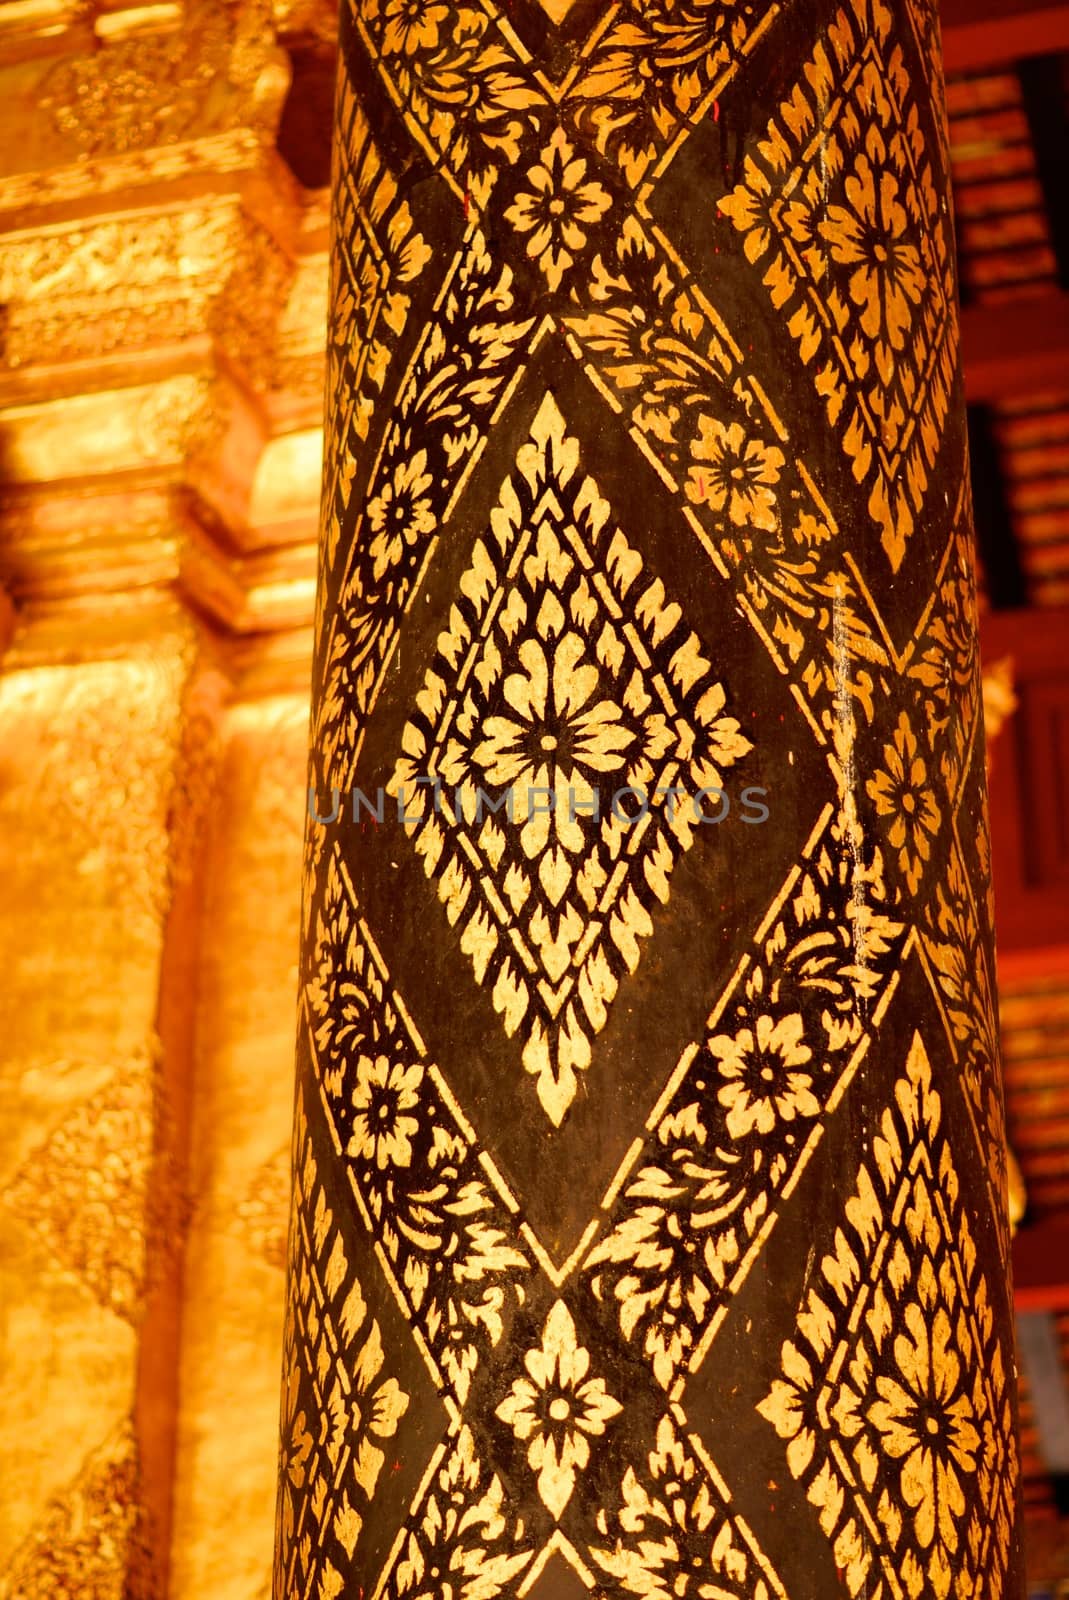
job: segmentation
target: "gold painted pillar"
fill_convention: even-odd
[[[293,1596],[903,1597],[1022,1594],[1013,1352],[972,542],[937,24],[927,0],[671,0],[442,3],[354,0],[342,6],[325,474],[306,885],[275,1596]]]

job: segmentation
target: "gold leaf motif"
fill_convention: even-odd
[[[747,259],[760,268],[773,305],[785,319],[858,479],[869,490],[868,504],[893,571],[900,568],[925,497],[948,409],[958,352],[952,249],[901,46],[894,42],[891,13],[882,0],[851,0],[838,13],[793,94],[784,101],[755,152],[745,158],[743,179],[720,206],[742,236]]]
[[[525,239],[525,252],[539,263],[550,289],[556,292],[579,251],[587,244],[587,228],[601,221],[612,202],[602,185],[587,178],[587,161],[577,155],[560,127],[556,128],[538,163],[527,170],[526,185],[503,215]]]
[[[385,1462],[385,1452],[409,1406],[410,1397],[387,1369],[379,1322],[370,1315],[344,1238],[327,1197],[301,1097],[297,1098],[291,1242],[301,1251],[291,1270],[285,1328],[276,1586],[281,1594],[319,1587],[327,1594],[352,1555],[363,1525],[364,1509],[374,1498]]]
[[[450,621],[404,737],[389,791],[403,800],[410,836],[480,983],[488,985],[508,1036],[523,1031],[522,1065],[536,1080],[539,1102],[555,1127],[564,1120],[623,978],[637,967],[658,906],[668,902],[672,870],[694,841],[701,790],[719,790],[723,779],[752,749],[712,672],[707,652],[619,528],[594,480],[581,474],[579,451],[552,396],[547,395],[490,519],[490,534],[476,542]],[[674,640],[669,679],[654,669],[653,655]],[[623,791],[638,793],[643,811],[633,818],[615,802]],[[441,786],[432,803],[427,778]]]
[[[783,1345],[780,1376],[757,1408],[786,1444],[788,1470],[803,1483],[852,1594],[872,1593],[882,1580],[898,1600],[931,1592],[940,1599],[988,1581],[996,1591],[1008,1561],[1018,1466],[1005,1353],[965,1212],[951,1149],[942,1136],[942,1108],[921,1036],[917,1032],[868,1162],[862,1165],[830,1251],[821,1261],[821,1281],[799,1306],[796,1338]]]
[[[578,1343],[573,1319],[564,1301],[557,1300],[547,1316],[540,1347],[527,1351],[524,1360],[527,1376],[515,1379],[508,1395],[496,1408],[495,1415],[511,1428],[517,1439],[527,1444],[527,1462],[538,1475],[537,1485],[540,1498],[555,1519],[559,1520],[575,1488],[577,1477],[590,1463],[590,1438],[603,1435],[607,1423],[623,1409],[607,1390],[603,1378],[589,1376],[590,1353]]]

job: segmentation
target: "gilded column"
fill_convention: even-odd
[[[343,5],[336,138],[328,402],[275,1595],[418,1596],[933,1596],[1022,1593],[1013,1349],[971,526],[936,14],[927,0],[635,0],[356,1]]]

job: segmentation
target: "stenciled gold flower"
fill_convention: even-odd
[[[438,46],[440,24],[449,16],[449,7],[434,0],[387,0],[384,17],[385,25],[382,43],[383,53],[387,55],[400,54],[411,55],[423,50],[433,50]]]
[[[885,769],[879,771],[866,785],[867,792],[876,805],[878,816],[892,818],[887,833],[889,843],[898,853],[899,866],[906,879],[911,894],[915,894],[931,852],[931,842],[941,825],[942,814],[928,785],[926,764],[918,752],[918,744],[906,713],[901,712],[892,742],[884,747]]]
[[[929,1327],[920,1304],[914,1302],[905,1307],[905,1331],[896,1337],[893,1348],[898,1377],[876,1376],[876,1388],[880,1398],[868,1408],[868,1419],[881,1436],[884,1452],[901,1463],[901,1488],[904,1501],[915,1513],[915,1532],[922,1549],[938,1543],[950,1556],[957,1550],[959,1535],[956,1519],[966,1511],[961,1475],[975,1473],[981,1440],[971,1400],[962,1386],[962,1365],[953,1346],[953,1329],[946,1309],[939,1305]]]
[[[523,1361],[529,1377],[519,1377],[495,1412],[521,1442],[528,1443],[528,1464],[538,1474],[539,1497],[556,1520],[561,1516],[574,1490],[577,1472],[586,1468],[590,1458],[589,1437],[603,1435],[607,1423],[623,1409],[618,1401],[608,1393],[603,1379],[588,1377],[590,1359],[588,1351],[578,1345],[574,1322],[565,1304],[558,1300],[551,1308],[544,1327],[541,1347],[527,1351]]]
[[[530,234],[526,247],[528,256],[537,260],[551,289],[556,292],[579,250],[587,243],[586,229],[598,223],[611,206],[610,196],[598,182],[586,181],[587,161],[574,155],[573,147],[559,126],[542,152],[540,161],[528,169],[526,176],[530,189],[522,189],[504,215],[520,234]]]
[[[419,536],[433,530],[435,522],[430,500],[424,495],[432,480],[427,470],[427,450],[422,449],[395,467],[392,477],[368,505],[367,518],[374,535],[369,548],[376,580],[380,580],[388,570],[400,560],[406,546],[415,543]]]
[[[584,640],[570,630],[552,639],[524,638],[518,653],[523,671],[509,674],[503,682],[503,695],[512,713],[488,716],[482,727],[482,739],[471,751],[471,761],[482,769],[491,784],[514,788],[514,816],[523,822],[520,842],[528,858],[538,858],[547,846],[552,826],[558,842],[572,854],[587,847],[579,809],[592,803],[589,775],[619,770],[637,735],[625,722],[619,704],[599,694],[602,673],[587,656]]]
[[[706,691],[696,709],[696,732],[693,777],[700,786],[710,789],[722,789],[723,774],[753,749],[752,741],[746,737],[737,718],[723,714],[726,703],[726,692],[718,682]]]
[[[726,1125],[730,1135],[737,1139],[751,1132],[770,1134],[778,1122],[819,1115],[820,1105],[812,1091],[812,1076],[801,1070],[811,1061],[812,1052],[804,1042],[804,1026],[800,1014],[792,1014],[776,1022],[768,1015],[759,1016],[753,1029],[743,1028],[734,1035],[720,1034],[709,1039],[709,1049],[719,1062],[719,1073],[726,1081],[718,1091],[718,1102],[727,1109]]]
[[[417,1064],[406,1066],[381,1055],[374,1058],[362,1055],[357,1062],[357,1082],[352,1097],[355,1114],[346,1152],[349,1156],[374,1162],[380,1171],[389,1166],[408,1167],[412,1157],[411,1139],[419,1127],[418,1119],[408,1114],[419,1104],[417,1091],[423,1076],[423,1069]]]
[[[699,435],[690,445],[693,459],[686,485],[687,497],[695,504],[705,504],[717,512],[725,512],[733,524],[740,527],[750,526],[769,531],[776,527],[777,519],[775,488],[786,459],[779,448],[749,436],[740,423],[726,424],[704,413],[699,416]]]
[[[817,230],[830,247],[832,260],[849,271],[848,294],[859,312],[860,327],[874,343],[882,381],[889,382],[894,354],[905,350],[916,308],[926,290],[926,278],[918,247],[907,238],[909,223],[901,186],[909,179],[900,156],[897,172],[889,161],[882,134],[874,127],[868,137],[866,150],[859,152],[844,185],[844,204],[829,204]]]

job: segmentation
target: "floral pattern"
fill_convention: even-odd
[[[755,40],[777,9],[746,0],[734,0],[730,7],[711,0],[634,0],[620,8],[599,40],[584,70],[569,93],[578,126],[620,166],[629,183],[635,187],[683,126],[695,127],[709,108],[710,95],[719,75],[729,76],[730,66]]]
[[[952,250],[902,51],[893,38],[892,13],[883,0],[850,0],[836,14],[824,49],[744,162],[743,177],[719,207],[741,235],[746,258],[760,268],[776,308],[785,318],[857,478],[869,491],[868,506],[893,571],[901,566],[925,497],[948,410],[958,351]],[[830,106],[820,178],[810,170],[807,128]]]
[[[718,1091],[718,1102],[727,1109],[726,1128],[734,1139],[752,1132],[768,1134],[778,1122],[816,1116],[821,1106],[812,1092],[813,1076],[804,1070],[812,1060],[812,1052],[804,1042],[804,1023],[799,1013],[775,1020],[766,1014],[758,1017],[753,1029],[744,1028],[733,1036],[717,1035],[709,1040],[709,1050],[717,1060],[721,1077],[727,1080]]]
[[[338,126],[339,174],[337,234],[346,244],[331,257],[330,318],[327,357],[327,391],[338,397],[339,427],[328,435],[323,498],[324,552],[329,565],[334,565],[356,487],[363,482],[363,464],[353,453],[368,437],[375,407],[407,323],[411,293],[431,259],[432,251],[414,223],[411,210],[376,146],[364,110],[346,77],[339,84],[335,115]]]
[[[504,484],[487,539],[478,540],[447,632],[404,736],[390,791],[403,798],[414,848],[423,856],[451,923],[462,922],[461,944],[511,1036],[523,1029],[522,1065],[535,1079],[539,1102],[555,1127],[566,1117],[622,980],[638,966],[655,907],[669,899],[671,870],[694,840],[699,791],[716,788],[752,749],[695,635],[677,624],[679,614],[611,518],[595,482],[580,472],[578,443],[567,436],[557,403],[547,395],[513,476]],[[647,673],[648,641],[677,631],[677,691]],[[625,851],[629,805],[644,804],[651,819],[637,850]],[[587,577],[595,549],[613,551],[611,576]],[[535,530],[526,521],[524,507],[548,489],[547,507]],[[442,783],[436,805],[421,778]]]
[[[733,1009],[737,1024],[730,1034],[721,1022],[692,1059],[612,1212],[609,1226],[583,1262],[583,1270],[598,1300],[615,1300],[622,1336],[641,1350],[659,1384],[670,1392],[683,1370],[702,1359],[703,1339],[738,1290],[749,1269],[751,1241],[775,1213],[776,1195],[811,1158],[810,1127],[851,1080],[865,1032],[860,1019],[892,988],[907,931],[892,915],[880,854],[861,864],[854,855],[856,840],[847,817],[839,817],[819,842],[788,906],[753,951],[753,961]],[[786,996],[819,998],[820,1024],[808,1034]],[[856,892],[869,908],[863,922],[845,926],[837,904]]]
[[[366,515],[372,535],[370,552],[374,577],[379,581],[391,566],[395,566],[407,548],[416,544],[421,537],[434,529],[436,524],[426,492],[432,480],[427,471],[427,452],[423,449],[414,452],[410,459],[397,463],[392,478],[368,504]]]
[[[821,1280],[799,1308],[798,1336],[783,1345],[781,1373],[758,1409],[785,1443],[788,1469],[805,1486],[852,1596],[868,1593],[882,1569],[896,1572],[912,1600],[925,1593],[945,1598],[976,1586],[980,1572],[988,1573],[997,1593],[1006,1562],[1018,1470],[1006,1358],[981,1272],[950,1149],[943,1139],[941,1103],[919,1032],[889,1108],[823,1264]]]
[[[955,794],[959,787],[981,708],[981,677],[978,640],[973,622],[976,604],[975,555],[970,498],[967,493],[962,500],[939,577],[935,605],[913,653],[908,675],[920,694],[920,719],[932,757],[948,793]]]
[[[878,1398],[869,1408],[868,1419],[881,1438],[886,1455],[900,1463],[902,1500],[915,1513],[917,1539],[922,1549],[936,1547],[943,1562],[942,1583],[948,1586],[951,1576],[949,1560],[959,1549],[958,1519],[965,1510],[964,1482],[976,1472],[981,1438],[975,1424],[975,1412],[963,1379],[963,1363],[954,1348],[954,1334],[946,1307],[940,1304],[932,1317],[931,1303],[939,1293],[930,1264],[925,1262],[919,1287],[926,1306],[914,1301],[904,1309],[904,1329],[893,1345],[897,1376],[876,1378]]]
[[[898,852],[897,862],[911,895],[916,895],[927,861],[931,858],[932,842],[940,827],[942,816],[929,784],[928,773],[906,713],[901,712],[892,743],[885,745],[883,753],[884,765],[867,784],[866,788],[880,818],[889,818],[887,837],[892,849]]]
[[[591,1551],[597,1566],[620,1592],[653,1600],[673,1600],[692,1595],[698,1600],[768,1600],[782,1589],[745,1525],[732,1513],[722,1489],[709,1478],[681,1424],[679,1408],[660,1417],[651,1450],[625,1471],[618,1493],[601,1513],[599,1530],[603,1537]]]
[[[578,1344],[573,1320],[564,1302],[557,1300],[547,1316],[540,1346],[528,1351],[523,1359],[527,1377],[517,1377],[505,1399],[496,1407],[496,1414],[527,1447],[527,1463],[538,1476],[538,1494],[553,1517],[559,1520],[573,1492],[578,1474],[590,1464],[590,1439],[604,1434],[607,1423],[623,1410],[601,1377],[589,1376],[590,1353]]]
[[[351,1559],[363,1527],[363,1512],[376,1494],[386,1454],[409,1407],[410,1396],[387,1366],[379,1322],[369,1314],[362,1287],[352,1267],[353,1241],[336,1222],[321,1182],[319,1154],[299,1095],[296,1111],[293,1227],[312,1243],[307,1269],[300,1277],[291,1274],[284,1340],[281,1471],[278,1516],[278,1578],[291,1586],[320,1581],[329,1593],[334,1574]],[[331,1362],[316,1361],[312,1355],[325,1347],[334,1352]],[[319,1531],[314,1546],[307,1536],[312,1516]]]
[[[552,833],[561,847],[574,853],[582,850],[587,842],[578,815],[593,806],[592,778],[623,769],[625,754],[639,736],[639,731],[626,725],[624,711],[614,700],[599,696],[603,676],[597,663],[589,658],[585,641],[571,630],[551,640],[549,656],[538,638],[527,638],[519,645],[518,658],[524,671],[507,675],[502,686],[506,712],[483,721],[480,731],[484,736],[471,750],[471,762],[485,773],[487,782],[502,789],[512,788],[519,806],[517,820],[523,823],[520,839],[524,853],[531,858],[542,857]],[[448,783],[464,777],[465,765],[445,763],[442,773]],[[552,799],[552,804],[536,809],[535,794]]]
[[[434,148],[459,197],[469,204],[486,205],[496,182],[501,161],[516,162],[530,132],[529,121],[547,108],[546,90],[485,10],[471,5],[420,4],[420,0],[369,0],[359,8],[359,25],[372,49],[380,54],[380,70],[405,108],[411,126]]]
[[[409,1166],[412,1158],[411,1136],[418,1130],[418,1120],[409,1114],[418,1104],[423,1071],[419,1065],[403,1066],[380,1054],[377,1058],[359,1057],[356,1068],[356,1085],[351,1099],[354,1107],[353,1130],[347,1146],[348,1155],[373,1161],[380,1170],[390,1166]]]
[[[589,230],[600,222],[610,208],[612,199],[601,184],[587,177],[588,161],[577,154],[561,128],[556,128],[539,161],[526,171],[526,188],[522,188],[503,216],[525,237],[526,254],[537,261],[552,292],[560,288],[564,275],[587,244]]]
[[[391,1000],[384,973],[373,958],[348,877],[336,850],[331,854],[326,901],[331,925],[345,933],[326,947],[343,950],[347,975],[344,1010],[317,1017],[315,1007],[322,981],[313,973],[306,987],[306,1008],[319,1078],[365,1218],[394,1271],[408,1317],[423,1330],[436,1384],[465,1399],[480,1354],[501,1341],[511,1306],[519,1301],[530,1264],[527,1253],[511,1241],[501,1201],[493,1196],[467,1136],[440,1097],[427,1066],[413,1059],[413,1045]]]
[[[386,55],[414,54],[422,50],[433,50],[438,46],[441,28],[449,15],[448,5],[420,0],[386,0],[384,19],[383,50]]]
[[[280,1514],[283,1592],[341,1594],[370,1555],[365,1513],[402,1523],[376,1582],[384,1600],[487,1600],[531,1586],[547,1553],[574,1564],[584,1586],[656,1600],[765,1600],[786,1590],[750,1529],[684,1403],[716,1373],[711,1351],[749,1273],[793,1222],[798,1179],[826,1153],[836,1104],[872,1092],[883,1017],[920,936],[979,1144],[998,1144],[989,971],[958,849],[972,731],[969,592],[960,548],[902,610],[882,615],[880,577],[950,525],[929,486],[957,349],[937,149],[918,115],[908,7],[894,29],[885,0],[843,0],[766,131],[746,124],[748,84],[731,80],[781,10],[775,0],[623,0],[574,49],[581,10],[479,7],[364,0],[346,11],[331,392],[315,742],[319,794],[356,781],[370,749],[409,819],[405,871],[427,894],[426,938],[453,941],[449,969],[483,989],[488,1062],[515,1070],[516,1101],[541,1111],[540,1154],[582,1132],[594,1093],[617,1091],[631,979],[657,989],[662,927],[686,906],[696,793],[763,770],[766,730],[721,659],[746,639],[775,663],[804,823],[759,932],[738,931],[738,967],[709,984],[712,1015],[634,1107],[636,1136],[570,1259],[540,1238],[532,1188],[483,1100],[465,1106],[459,1054],[436,1060],[418,1033],[420,993],[396,993],[378,888],[347,850],[310,846],[303,1039],[321,1144],[299,1146]],[[901,1572],[911,1600],[963,1562],[976,1592],[1002,1580],[1013,1509],[1008,1377],[933,1088],[915,1056],[871,1145],[844,1221],[815,1258],[774,1389],[757,1375],[746,1404],[775,1476],[781,1448],[856,1595]],[[765,355],[741,338],[714,262],[651,196],[703,118],[717,121],[728,193],[706,236],[769,296],[848,464],[831,489],[803,448],[805,411],[778,416]],[[574,379],[606,401],[606,435],[615,427],[680,548],[621,518],[631,509],[564,424]],[[413,1369],[444,1401],[440,1450],[404,1508],[389,1501],[417,1425]],[[570,368],[503,465],[498,420],[539,404],[525,376],[566,340]],[[642,837],[592,802],[617,786],[678,788],[683,801],[651,805]],[[348,74],[356,61],[391,104],[389,153],[372,144]],[[400,1374],[383,1343],[391,1295],[412,1335]],[[708,585],[732,596],[728,627],[708,628],[696,595]],[[417,668],[400,669],[414,615],[426,616]],[[808,147],[816,118],[824,131],[820,171]],[[867,506],[880,540],[854,537]],[[354,1235],[370,1298],[354,1280]]]
[[[699,434],[690,446],[695,465],[691,466],[686,487],[687,496],[694,504],[706,504],[715,512],[725,514],[733,525],[772,529],[776,520],[776,500],[775,491],[785,459],[781,449],[748,437],[739,423],[727,425],[704,414],[699,417]]]

